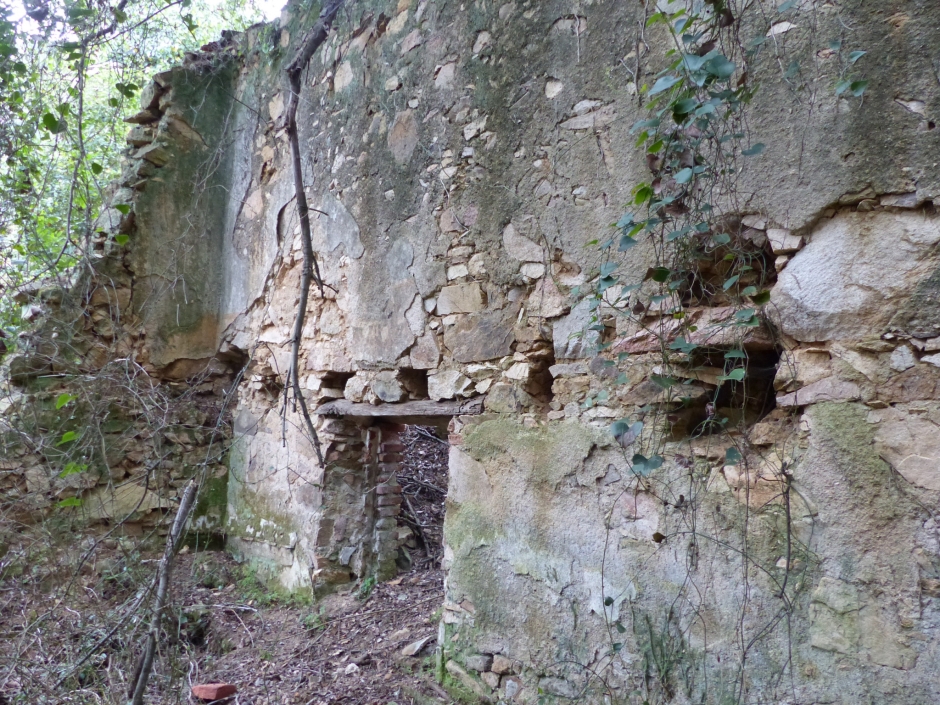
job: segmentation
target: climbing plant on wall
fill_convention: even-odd
[[[772,463],[773,496],[756,506],[750,495],[762,461],[745,442],[746,430],[773,408],[772,377],[782,349],[768,312],[771,287],[776,277],[774,244],[750,224],[762,219],[740,187],[747,168],[764,154],[767,145],[752,138],[749,116],[760,89],[753,73],[761,52],[773,52],[782,80],[801,91],[800,64],[773,45],[777,35],[794,26],[786,19],[797,3],[787,1],[775,7],[715,0],[701,4],[667,2],[648,9],[635,43],[633,78],[639,82],[643,60],[649,61],[647,32],[666,42],[660,70],[636,88],[645,116],[632,126],[636,148],[642,151],[650,179],[633,186],[632,198],[610,234],[593,242],[600,254],[597,274],[587,293],[594,313],[589,331],[614,390],[586,398],[588,408],[645,375],[655,391],[633,416],[614,421],[609,431],[622,448],[633,478],[630,492],[647,492],[668,508],[664,528],[652,537],[661,548],[683,546],[687,576],[675,589],[674,601],[655,611],[636,596],[628,599],[629,611],[607,613],[611,655],[607,667],[613,669],[629,635],[642,656],[641,674],[634,673],[637,703],[667,702],[680,692],[697,702],[741,703],[748,701],[750,658],[757,644],[789,633],[790,615],[814,560],[808,546],[794,539],[790,504],[795,495],[786,461]],[[741,579],[733,663],[716,658],[706,637],[706,618],[726,597],[713,594],[698,567],[700,552],[705,545],[729,555]],[[717,471],[742,482],[744,501],[732,532],[721,531],[703,515],[705,499],[716,483]],[[866,51],[848,48],[841,37],[828,41],[828,51],[840,53],[840,71],[831,83],[834,94],[862,102],[867,86],[857,64]],[[777,605],[753,621],[750,583],[756,575],[773,589]],[[767,564],[752,545],[767,538],[756,526],[758,513],[777,529],[772,543],[783,557],[777,564]],[[637,258],[649,265],[641,279],[631,278],[629,264]],[[794,665],[785,649],[776,678],[784,678]],[[643,575],[640,569],[633,578],[642,594]],[[613,608],[616,596],[606,595],[605,606]]]

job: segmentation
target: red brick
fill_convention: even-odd
[[[376,487],[376,492],[379,496],[393,494],[402,494],[402,489],[400,485],[386,484],[381,484]]]
[[[378,507],[392,506],[401,504],[401,497],[397,495],[384,495],[378,497]]]
[[[400,505],[397,504],[392,506],[380,506],[378,509],[378,515],[381,517],[396,516],[400,513],[401,509]]]
[[[193,696],[199,699],[207,701],[213,701],[229,697],[237,693],[237,689],[233,684],[214,683],[197,685],[192,687],[192,692]]]

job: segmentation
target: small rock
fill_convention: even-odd
[[[509,256],[522,262],[541,262],[543,259],[543,252],[541,246],[529,239],[517,233],[513,225],[511,223],[504,228],[502,239],[504,246]]]
[[[352,675],[357,673],[361,670],[358,665],[354,663],[349,663],[344,670],[344,675]]]
[[[500,676],[494,672],[489,671],[481,673],[481,678],[486,685],[495,690],[499,687],[500,681]]]
[[[793,235],[789,229],[777,228],[772,228],[767,230],[767,236],[775,255],[787,254],[795,252],[801,248],[803,241],[802,236]]]
[[[511,674],[515,672],[514,667],[514,662],[510,659],[502,655],[496,654],[493,658],[491,666],[492,671],[498,674],[503,675]]]
[[[890,357],[890,368],[898,372],[902,372],[916,365],[917,360],[909,346],[901,345],[894,350]]]
[[[547,98],[551,99],[559,95],[564,88],[564,84],[558,80],[553,78],[546,81],[544,93]]]
[[[474,654],[465,656],[464,663],[467,668],[481,673],[489,670],[493,660],[493,656],[485,654]]]
[[[400,78],[396,75],[386,80],[384,86],[386,91],[392,92],[398,90],[402,84]]]
[[[201,700],[210,701],[218,700],[229,697],[237,693],[237,689],[235,685],[220,683],[213,683],[209,684],[193,685],[191,691],[193,696]]]
[[[411,643],[402,649],[401,654],[406,657],[410,657],[417,656],[428,644],[432,640],[432,636],[428,636]]]
[[[458,371],[454,370],[445,370],[436,374],[428,376],[428,389],[429,397],[435,401],[440,401],[446,399],[453,399],[458,396],[466,396],[468,391],[473,385],[471,380]]]
[[[522,275],[531,279],[539,279],[544,274],[545,270],[544,264],[536,262],[530,262],[522,265],[519,271]]]
[[[470,313],[483,310],[484,306],[482,290],[478,283],[459,284],[443,287],[437,299],[436,306],[437,313],[442,316],[455,313]]]

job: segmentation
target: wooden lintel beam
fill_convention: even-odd
[[[465,401],[446,401],[436,402],[427,400],[396,403],[384,403],[375,405],[366,403],[356,403],[343,399],[326,403],[317,409],[316,414],[324,416],[383,417],[397,418],[402,417],[451,417],[461,415],[473,415],[481,413],[483,408],[483,396]]]

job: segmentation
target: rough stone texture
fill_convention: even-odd
[[[926,2],[875,13],[863,2],[796,8],[772,27],[746,28],[742,36],[769,36],[820,75],[809,113],[769,50],[747,60],[761,88],[748,113],[754,138],[768,145],[763,157],[744,160],[739,185],[750,242],[777,254],[769,315],[774,326],[737,330],[728,304],[689,309],[694,342],[720,350],[741,343],[760,362],[769,400],[735,439],[739,462],[712,435],[685,433],[704,424],[724,382],[716,362],[676,372],[683,381],[669,389],[659,383],[662,341],[671,342],[681,326],[665,304],[639,312],[636,326],[613,315],[611,297],[595,311],[569,294],[598,273],[597,249],[585,244],[604,235],[649,172],[629,127],[642,116],[629,76],[642,4],[611,1],[506,3],[367,0],[350,8],[311,63],[298,116],[315,245],[326,287],[312,296],[301,343],[304,384],[312,407],[342,395],[369,403],[486,396],[485,415],[452,419],[445,567],[449,570],[440,641],[445,672],[479,697],[534,703],[543,697],[604,701],[584,674],[603,670],[620,700],[651,681],[649,633],[688,657],[675,667],[699,685],[706,667],[711,696],[735,691],[740,642],[751,643],[745,698],[755,702],[937,703],[940,548],[936,539],[937,461],[940,307],[938,130],[930,128],[940,100],[935,33],[940,10]],[[157,81],[172,96],[132,117],[132,153],[101,227],[134,233],[126,251],[102,251],[100,266],[121,280],[96,282],[94,341],[134,339],[124,349],[155,375],[183,379],[205,369],[210,357],[249,361],[238,389],[226,522],[230,549],[292,588],[324,590],[391,569],[396,507],[372,488],[395,485],[394,429],[365,420],[318,418],[327,465],[319,468],[310,441],[291,423],[283,439],[278,406],[287,368],[302,260],[283,119],[282,67],[317,10],[294,2],[280,21],[294,44],[272,53],[260,28],[246,34],[241,59],[170,71]],[[862,103],[828,90],[846,62],[819,44],[852,28],[846,44],[869,51],[857,67],[872,81]],[[56,479],[17,459],[17,492],[59,491]],[[643,282],[653,254],[643,242],[623,258],[623,282]],[[22,354],[9,363],[18,380],[34,380],[52,365]],[[670,437],[661,466],[641,477],[654,434]],[[643,417],[645,429],[612,438],[610,422]],[[708,509],[693,522],[687,506],[692,476],[702,478],[695,500]],[[668,38],[651,26],[642,45],[661,58]],[[475,677],[467,659],[482,655],[500,679]],[[620,651],[610,649],[612,622],[624,626]],[[780,613],[783,581],[794,596],[790,614]],[[675,599],[681,586],[693,583],[697,602]],[[133,202],[134,224],[112,206]],[[131,310],[128,330],[110,311]],[[676,686],[676,699],[702,699]],[[747,526],[747,563],[738,547]]]

